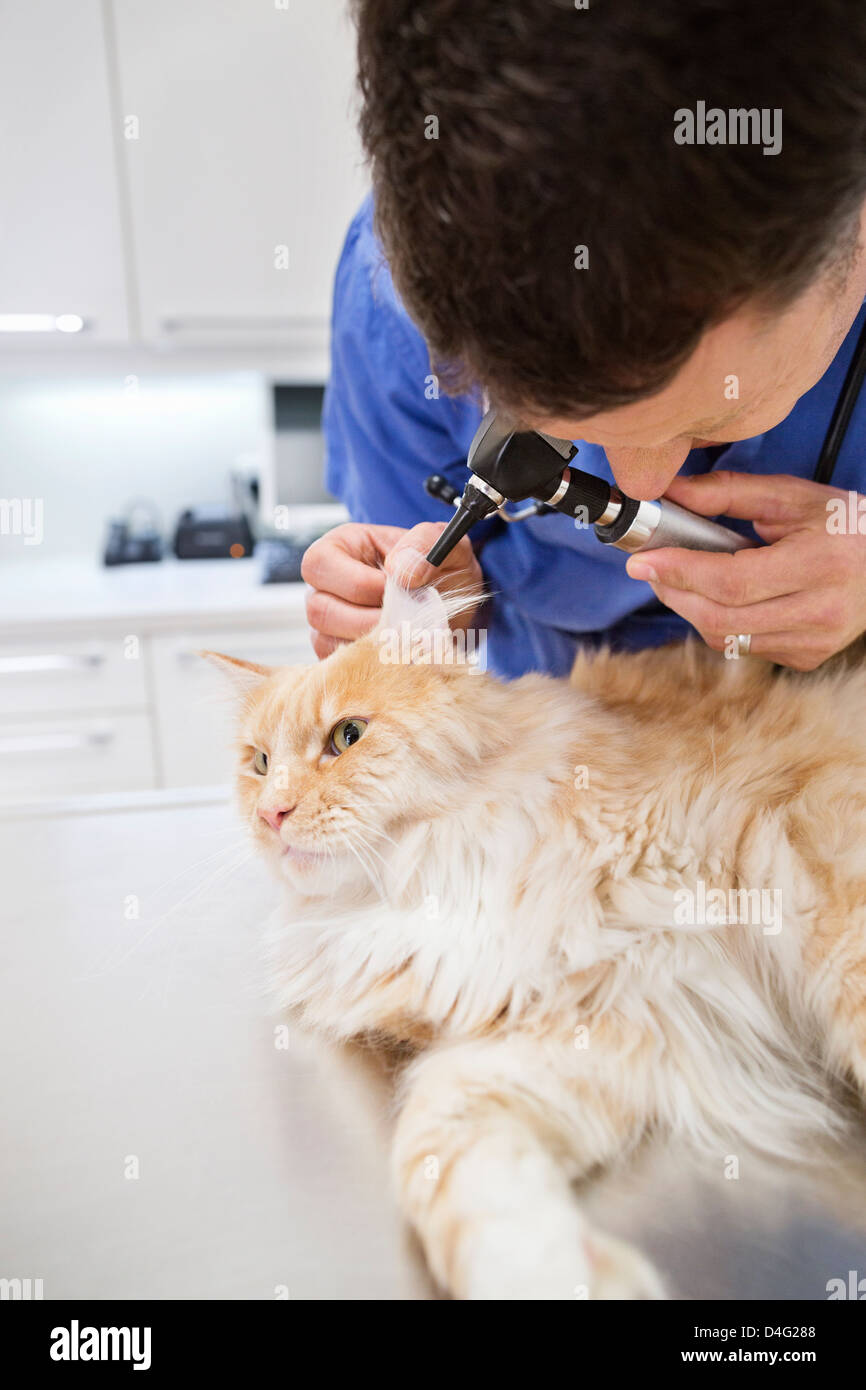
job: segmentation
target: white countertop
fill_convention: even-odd
[[[95,624],[128,628],[131,619],[154,630],[169,630],[195,623],[205,625],[236,620],[262,624],[304,624],[305,584],[261,584],[257,558],[179,561],[169,557],[160,562],[106,568],[86,558],[61,558],[0,566],[0,634],[28,636],[34,626],[88,629]]]
[[[247,854],[242,830],[228,804],[147,796],[90,815],[48,812],[0,824],[0,857],[7,866],[0,948],[0,1043],[7,1061],[0,1074],[0,1244],[4,1275],[43,1279],[45,1298],[273,1299],[281,1286],[291,1299],[417,1299],[429,1296],[429,1285],[407,1246],[390,1194],[385,1141],[375,1118],[386,1113],[372,1080],[300,1037],[278,1049],[274,1029],[282,1021],[266,1002],[260,927],[276,893],[265,868]],[[130,894],[138,899],[139,917],[128,917]]]

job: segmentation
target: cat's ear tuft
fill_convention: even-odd
[[[239,693],[246,695],[252,693],[276,669],[268,666],[236,658],[209,650],[200,650],[198,655],[225,674]]]
[[[460,634],[455,635],[450,626],[450,619],[465,611],[475,611],[482,597],[477,589],[452,590],[442,594],[432,585],[410,590],[389,576],[386,580],[381,616],[372,636],[379,646],[382,659],[390,663],[433,664],[449,667],[456,665],[454,658]]]
[[[377,630],[378,634],[405,631],[412,635],[423,633],[446,635],[450,632],[448,610],[445,601],[435,587],[431,586],[410,590],[391,577],[386,577],[382,611]]]

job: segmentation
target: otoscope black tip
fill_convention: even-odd
[[[426,558],[429,564],[437,567],[441,565],[457,544],[468,532],[474,523],[478,519],[470,509],[466,508],[461,504],[450,522],[431,548]]]
[[[431,549],[426,558],[430,564],[438,567],[476,522],[483,520],[497,510],[498,503],[487,492],[470,480],[465,489],[454,516]]]

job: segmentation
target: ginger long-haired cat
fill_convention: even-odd
[[[638,1251],[587,1226],[572,1181],[621,1155],[651,1130],[683,1133],[721,1160],[734,1138],[780,1156],[795,1156],[806,1138],[835,1123],[825,1097],[835,1076],[866,1083],[866,670],[854,668],[804,677],[778,671],[757,659],[725,660],[699,645],[579,659],[570,683],[534,675],[506,684],[453,657],[447,623],[458,601],[427,590],[411,596],[389,582],[379,628],[308,669],[267,669],[215,656],[242,688],[238,783],[245,819],[288,890],[277,943],[280,999],[311,1026],[341,1039],[381,1039],[407,1052],[392,1159],[402,1206],[442,1287],[461,1298],[664,1297],[657,1274]]]

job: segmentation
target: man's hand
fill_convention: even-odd
[[[752,634],[751,653],[798,670],[812,670],[866,630],[866,535],[849,525],[843,534],[835,534],[826,505],[831,498],[843,498],[847,509],[848,493],[789,475],[755,475],[722,470],[674,480],[665,495],[675,502],[704,516],[725,515],[752,521],[765,546],[727,554],[665,548],[632,556],[626,568],[633,578],[649,580],[658,598],[696,627],[710,648],[725,650],[726,640],[738,634]]]
[[[349,523],[333,529],[310,546],[303,557],[302,576],[311,589],[306,602],[307,619],[312,630],[312,646],[319,659],[327,656],[343,641],[352,640],[370,630],[377,621],[383,598],[386,573],[400,578],[405,587],[416,588],[435,581],[442,592],[464,587],[480,588],[484,579],[468,538],[461,540],[442,565],[435,569],[423,559],[444,528],[444,523],[421,523],[409,530],[395,526]],[[453,627],[469,627],[474,612],[464,612],[453,620]]]

